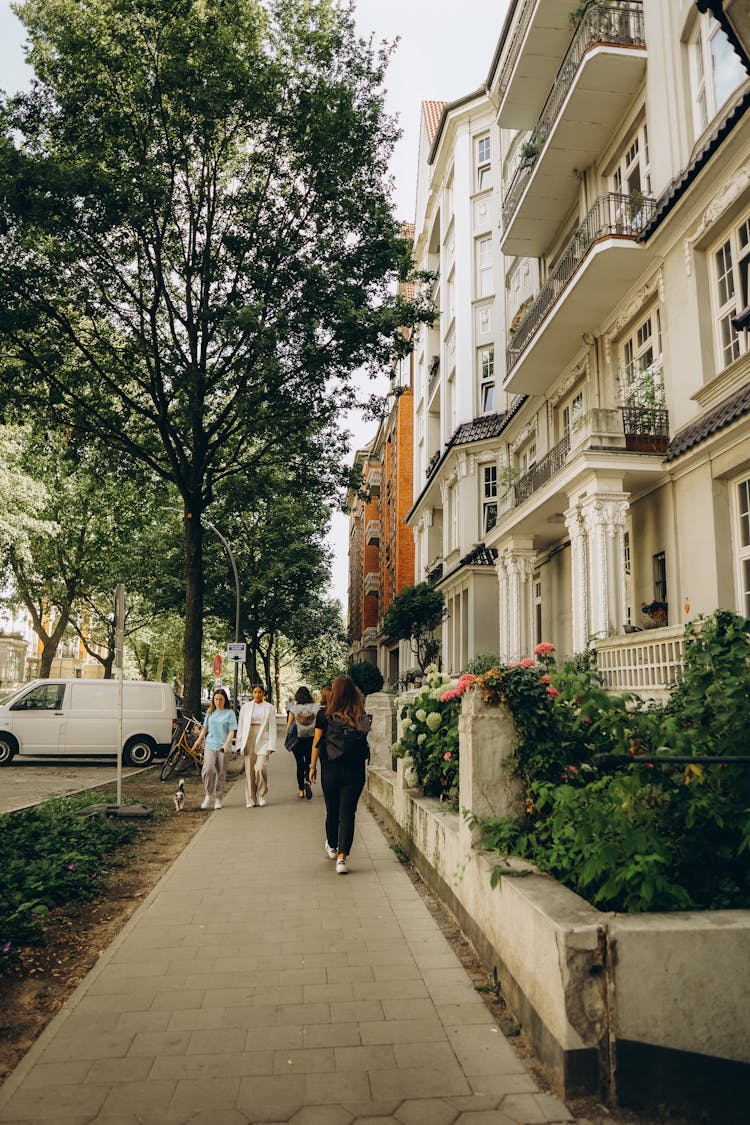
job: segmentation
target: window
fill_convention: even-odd
[[[654,601],[667,603],[667,581],[666,572],[665,551],[657,552],[653,557],[653,581]]]
[[[750,304],[750,216],[747,217],[712,254],[713,267],[717,346],[720,368],[726,367],[747,350],[746,334],[737,332],[732,323],[733,318]]]
[[[16,703],[12,705],[11,710],[46,711],[54,711],[62,708],[64,689],[64,684],[45,684],[34,688],[25,695]]]
[[[632,569],[631,558],[630,537],[629,532],[625,532],[624,537],[623,557],[625,584],[625,624],[632,625]]]
[[[492,257],[492,237],[487,237],[478,240],[476,246],[477,276],[477,294],[481,297],[490,295],[494,292]]]
[[[452,484],[449,488],[448,495],[449,525],[449,551],[458,547],[458,517],[457,494],[456,484]]]
[[[537,458],[536,447],[536,441],[534,440],[521,450],[518,455],[518,465],[520,474],[523,475],[530,471],[536,463]]]
[[[621,393],[624,405],[652,408],[662,408],[664,403],[661,316],[659,308],[655,308],[637,325],[634,332],[623,342],[621,354]]]
[[[476,191],[483,191],[491,186],[491,142],[489,136],[479,138],[476,142]]]
[[[535,575],[534,584],[534,637],[536,646],[543,642],[542,628],[542,585],[540,580]]]
[[[643,123],[629,142],[613,173],[612,184],[615,193],[626,195],[650,195],[651,188],[647,126]]]
[[[584,400],[583,391],[578,391],[565,403],[560,412],[560,436],[561,440],[570,436],[570,431],[572,423],[583,414],[584,406]]]
[[[485,535],[497,524],[497,465],[483,467],[482,521],[482,530]]]
[[[746,617],[750,617],[750,479],[746,479],[737,485],[738,507],[738,537],[740,581],[740,611]]]
[[[741,62],[714,16],[704,14],[697,22],[696,30],[690,42],[691,77],[695,134],[699,136],[746,77]]]
[[[494,347],[479,349],[478,356],[479,381],[480,389],[480,413],[489,413],[495,410],[494,352]]]

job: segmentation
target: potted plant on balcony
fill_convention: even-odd
[[[653,627],[665,627],[668,623],[668,604],[666,601],[654,600],[648,603],[641,603],[641,612],[653,622]]]

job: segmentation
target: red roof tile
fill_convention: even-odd
[[[444,101],[424,100],[422,103],[422,110],[427,129],[428,139],[431,145],[437,131],[443,110],[448,103]]]

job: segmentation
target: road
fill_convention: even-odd
[[[49,759],[17,756],[9,766],[0,769],[0,813],[21,809],[38,803],[50,797],[63,795],[109,783],[116,787],[116,762],[112,759],[67,759],[63,762],[53,762]],[[127,766],[123,771],[123,778],[139,771]]]

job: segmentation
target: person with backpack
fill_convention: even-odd
[[[352,678],[341,674],[333,680],[325,708],[319,711],[316,719],[309,771],[310,784],[317,781],[317,762],[321,761],[321,780],[326,807],[325,836],[325,851],[328,858],[336,860],[336,874],[348,873],[347,860],[353,843],[356,809],[365,781],[365,765],[369,757],[367,734],[370,717],[365,714],[362,697]]]
[[[298,790],[298,799],[312,799],[312,790],[308,779],[317,708],[308,687],[300,686],[296,692],[293,700],[287,703],[287,727],[285,745],[295,756]]]

